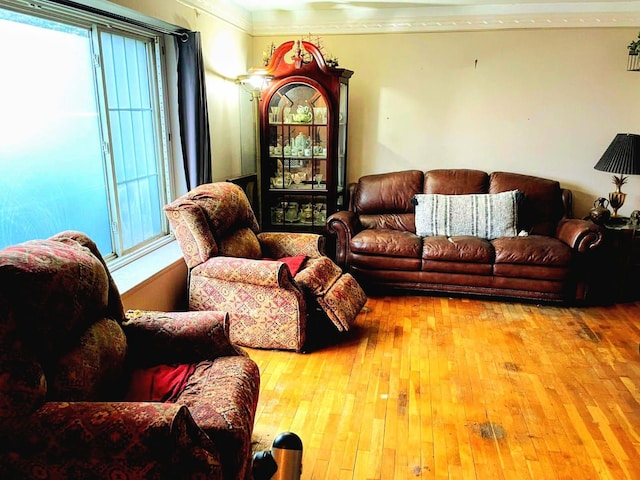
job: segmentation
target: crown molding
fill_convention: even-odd
[[[322,8],[300,2],[298,9],[262,9],[251,12],[229,0],[178,0],[182,3],[207,12],[232,24],[254,36],[299,35],[353,34],[473,31],[511,29],[620,27],[640,27],[640,1],[567,2],[454,6],[408,6],[396,7],[391,4],[375,8],[375,3],[324,3]]]
[[[254,35],[252,14],[246,9],[231,1],[225,0],[175,0],[179,3],[218,18],[228,23],[249,34]]]

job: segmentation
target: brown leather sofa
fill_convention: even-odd
[[[487,173],[479,170],[459,169],[441,169],[424,172],[412,170],[364,176],[349,187],[349,209],[333,214],[327,221],[328,231],[336,236],[336,261],[346,271],[351,272],[369,293],[381,288],[393,288],[445,293],[505,297],[530,300],[563,302],[586,299],[589,285],[590,262],[603,241],[603,229],[590,221],[572,218],[572,192],[562,188],[557,181],[521,174],[502,172]],[[416,234],[414,198],[416,194],[460,195],[465,194],[494,194],[515,190],[519,191],[516,212],[518,235],[490,239],[469,235],[443,235],[421,236]]]

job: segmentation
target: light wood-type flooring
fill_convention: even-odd
[[[261,391],[254,432],[257,449],[269,448],[276,434],[292,430],[303,442],[303,479],[345,480],[398,479],[640,479],[640,303],[573,308],[423,296],[370,297],[352,332],[324,339],[308,354],[246,349],[261,369]]]

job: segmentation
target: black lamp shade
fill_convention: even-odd
[[[640,135],[632,134],[617,134],[594,168],[601,171],[626,175],[631,175],[640,174]]]

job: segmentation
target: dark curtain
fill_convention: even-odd
[[[199,185],[212,182],[211,161],[211,145],[209,131],[208,113],[203,59],[199,32],[189,32],[177,38],[178,52],[178,96],[179,118],[185,174],[188,191]]]

